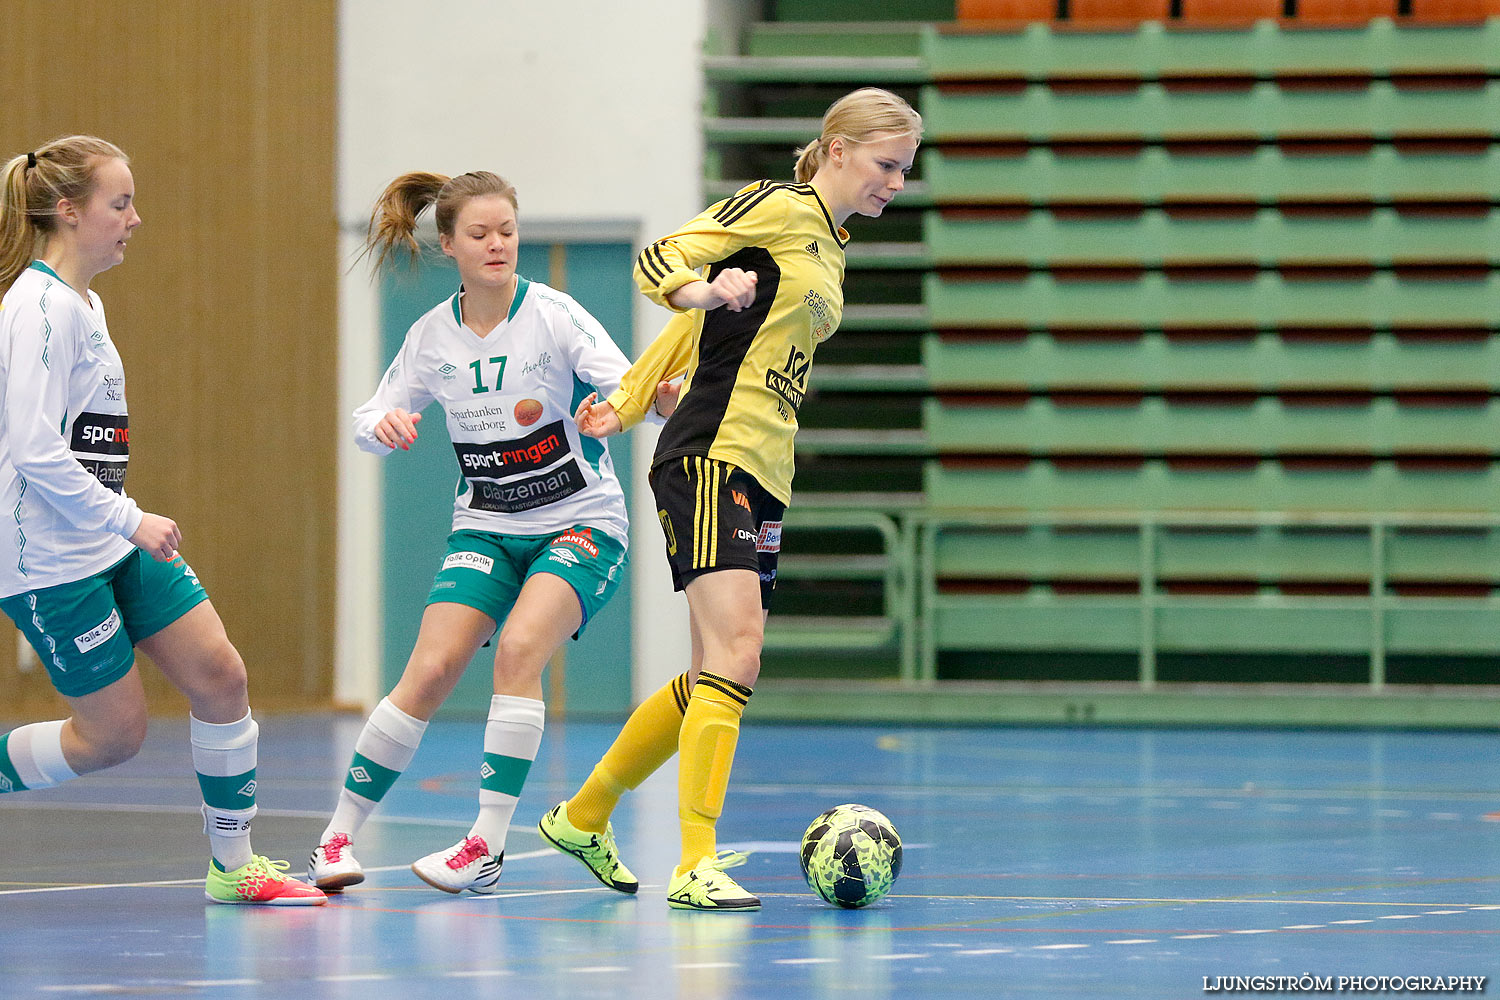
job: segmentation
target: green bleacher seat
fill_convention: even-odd
[[[1484,80],[1477,88],[1466,78],[1451,86],[1405,87],[1388,80],[1373,80],[1354,89],[1304,89],[1262,80],[1247,86],[1184,90],[1149,81],[1122,91],[1117,86],[1101,91],[1062,89],[1043,83],[995,91],[929,86],[922,89],[921,102],[929,140],[935,143],[1000,141],[1057,142],[1132,139],[1151,141],[1195,139],[1286,139],[1291,138],[1456,136],[1490,138],[1500,135],[1500,80]]]
[[[962,155],[941,147],[928,147],[921,153],[924,176],[938,205],[1035,205],[1208,203],[1255,204],[1335,202],[1347,203],[1456,202],[1487,206],[1500,188],[1500,146],[1492,145],[1465,156],[1436,150],[1402,152],[1391,146],[1377,146],[1367,152],[1302,156],[1275,146],[1261,145],[1241,155],[1191,155],[1156,146],[1125,150],[1117,155],[1063,155],[1050,148],[1033,148],[1019,155]]]
[[[1286,390],[1500,392],[1500,335],[1483,331],[1461,338],[1412,333],[1402,337],[1387,330],[1341,339],[1290,339],[1270,331],[1231,338],[1172,337],[1158,330],[1122,338],[1087,340],[1044,331],[993,339],[954,338],[929,334],[923,340],[923,366],[934,391],[1154,391],[1219,389],[1232,392],[1276,392]]]
[[[1468,215],[1422,214],[1381,207],[1333,214],[1285,213],[1275,208],[1250,209],[1243,213],[1191,215],[1154,208],[1123,216],[1067,217],[1048,210],[928,212],[923,220],[923,254],[937,267],[982,266],[1050,267],[1095,264],[1155,267],[1171,263],[1330,264],[1361,262],[1383,267],[1406,262],[1481,262],[1500,266],[1500,210],[1484,207]]]
[[[1130,281],[1066,281],[1048,273],[1030,273],[1021,280],[985,281],[930,272],[925,278],[926,317],[936,328],[1106,325],[1146,327],[1185,325],[1248,327],[1352,325],[1386,328],[1395,325],[1467,326],[1500,327],[1500,271],[1488,270],[1480,280],[1402,280],[1391,272],[1377,272],[1359,280],[1292,280],[1275,272],[1261,271],[1250,280],[1172,280],[1160,272],[1148,272]]]
[[[1065,405],[1050,397],[1034,397],[999,406],[988,400],[955,403],[931,396],[924,402],[923,423],[927,444],[940,453],[1032,455],[1182,455],[1205,454],[1260,455],[1330,454],[1384,456],[1422,454],[1495,455],[1500,448],[1500,398],[1486,396],[1463,405],[1404,405],[1390,396],[1309,404],[1292,398],[1262,397],[1245,400],[1210,396],[1174,401],[1155,396],[1113,402],[1085,397]]]
[[[1480,460],[1445,464],[1379,459],[1342,466],[1292,460],[1263,459],[1236,464],[1198,466],[1159,458],[1144,458],[1115,465],[1042,459],[989,463],[928,460],[924,475],[925,503],[939,509],[987,508],[1011,511],[1276,511],[1500,513],[1500,464]]]
[[[964,80],[1088,78],[1146,79],[1237,76],[1270,79],[1282,76],[1387,76],[1395,74],[1493,75],[1500,70],[1500,19],[1491,18],[1485,25],[1422,26],[1400,25],[1383,19],[1342,29],[1310,31],[1284,30],[1274,22],[1263,21],[1242,29],[1193,29],[1148,22],[1129,32],[1054,32],[1045,24],[1028,25],[1021,31],[1001,33],[973,32],[932,25],[922,33],[920,51],[935,80]]]

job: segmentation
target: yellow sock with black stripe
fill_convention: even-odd
[[[688,676],[683,673],[644,700],[631,715],[614,742],[577,793],[567,802],[567,816],[572,825],[582,831],[603,832],[621,796],[636,787],[677,752],[682,721],[688,705],[691,689]]]
[[[701,671],[682,723],[679,745],[679,817],[682,841],[682,851],[676,875],[696,866],[700,859],[717,853],[716,823],[722,811],[737,742],[742,714],[752,692],[751,688],[707,671]]]

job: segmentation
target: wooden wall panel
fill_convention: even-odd
[[[62,9],[44,0],[7,0],[6,28],[0,35],[0,155],[8,157],[58,135],[85,131],[110,139],[131,155],[143,225],[132,241],[127,262],[96,279],[126,368],[133,448],[127,490],[146,509],[176,518],[184,533],[183,554],[198,572],[250,669],[252,702],[258,709],[326,705],[332,688],[332,621],[336,570],[335,521],[337,227],[335,218],[336,0],[260,3],[153,0],[151,4],[80,2]],[[57,703],[43,672],[18,670],[13,629],[5,620],[0,631],[0,718],[34,717]],[[177,711],[186,704],[152,669],[144,669],[154,711]]]

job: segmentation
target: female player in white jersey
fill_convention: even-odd
[[[371,400],[354,412],[355,440],[367,451],[385,455],[414,443],[422,410],[435,399],[442,405],[463,480],[455,504],[449,547],[430,592],[416,643],[400,681],[375,709],[360,735],[336,809],[309,862],[309,878],[324,889],[340,889],[364,880],[351,846],[364,821],[412,758],[431,714],[444,702],[475,653],[494,635],[494,688],[479,762],[479,813],[467,837],[412,864],[413,873],[444,892],[494,892],[500,875],[507,830],[544,727],[541,672],[556,647],[581,631],[617,589],[626,560],[628,528],[624,499],[606,447],[579,434],[571,417],[579,401],[594,390],[613,391],[630,364],[599,323],[568,295],[516,274],[519,239],[515,188],[494,173],[474,172],[450,178],[430,173],[408,173],[391,182],[373,211],[366,247],[381,265],[399,247],[417,256],[416,218],[432,205],[443,252],[457,263],[461,288],[414,323]]]
[[[140,223],[128,159],[115,145],[93,137],[71,135],[7,161],[0,179],[0,400],[0,495],[13,523],[0,533],[0,605],[22,630],[72,711],[68,719],[24,725],[0,737],[0,793],[43,788],[129,759],[139,750],[147,729],[146,699],[133,654],[138,645],[191,702],[190,738],[212,853],[205,889],[208,899],[223,903],[322,904],[324,893],[281,874],[287,865],[252,854],[248,836],[255,803],[258,728],[248,708],[246,668],[197,578],[178,553],[182,535],[172,519],[140,510],[123,489],[129,450],[124,370],[108,331],[101,298],[88,287],[98,274],[124,261],[126,243]]]

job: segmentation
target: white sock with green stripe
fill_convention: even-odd
[[[202,811],[214,858],[225,871],[232,871],[251,861],[250,826],[257,809],[255,801],[258,740],[258,726],[248,710],[241,720],[225,724],[208,723],[190,715],[190,737],[192,758],[204,799]]]
[[[21,726],[0,737],[0,793],[51,787],[77,776],[64,757],[61,744],[61,732],[66,720],[56,720]]]
[[[387,698],[383,698],[372,713],[356,741],[355,752],[334,812],[327,827],[320,838],[320,843],[326,842],[336,833],[344,833],[352,839],[400,774],[409,766],[427,726],[427,722],[408,715],[397,707]]]
[[[540,746],[545,720],[545,705],[541,700],[496,694],[492,697],[484,738],[484,760],[480,770],[479,813],[469,835],[483,837],[493,856],[503,852],[507,834],[523,785]]]

